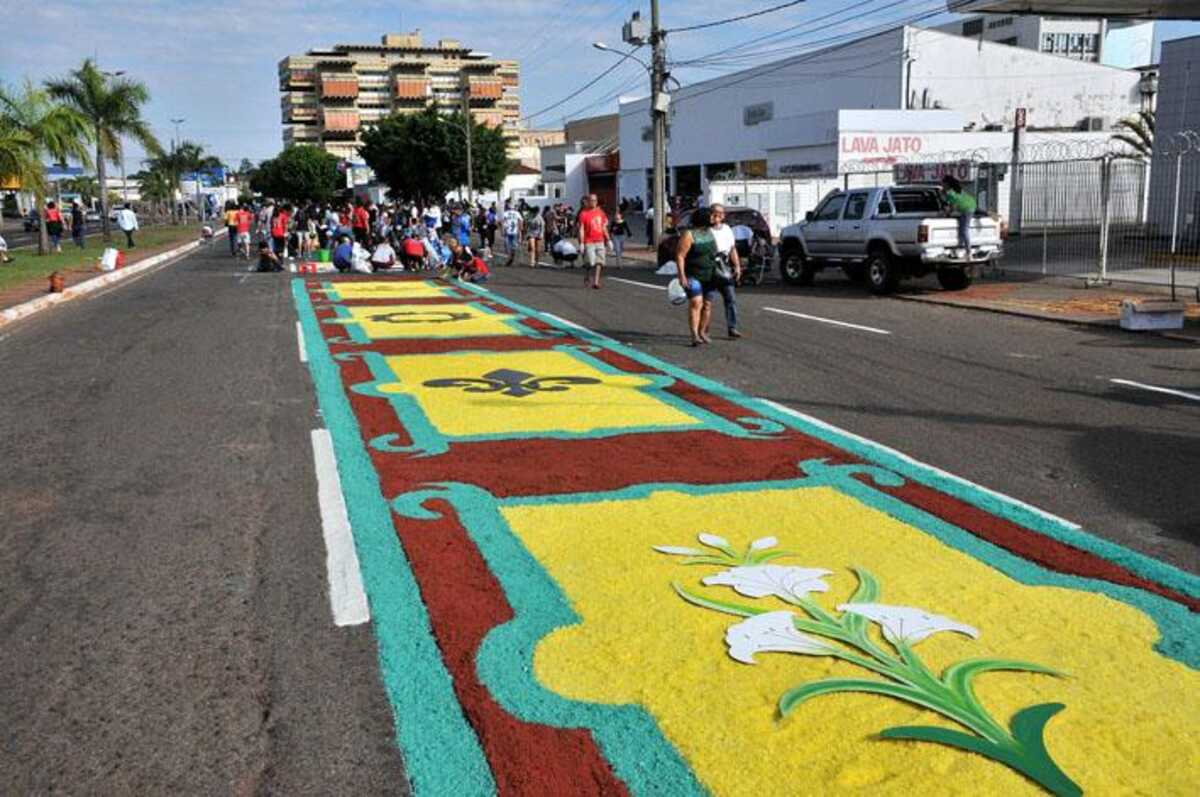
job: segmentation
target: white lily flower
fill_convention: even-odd
[[[837,606],[838,610],[863,616],[879,625],[885,638],[893,644],[905,643],[913,645],[934,634],[945,631],[957,632],[977,639],[980,632],[975,628],[943,616],[932,614],[918,608],[866,603],[848,603]]]
[[[754,616],[729,628],[726,633],[725,639],[730,657],[743,663],[755,664],[754,654],[761,652],[783,652],[820,656],[829,655],[836,650],[817,639],[801,633],[794,626],[794,613],[786,611],[777,611]]]
[[[820,579],[832,573],[827,570],[768,564],[734,567],[703,579],[703,583],[710,586],[717,585],[729,586],[742,595],[754,598],[760,598],[773,595],[784,599],[803,598],[810,592],[826,592],[829,586]]]
[[[707,546],[716,547],[729,547],[729,542],[724,538],[720,536],[707,533],[700,533],[698,536],[699,541]]]
[[[693,548],[678,546],[654,546],[653,549],[659,552],[673,555],[698,556],[707,555],[707,552]]]
[[[769,536],[754,540],[751,544],[751,550],[757,551],[769,549],[775,547],[778,543],[777,537]]]

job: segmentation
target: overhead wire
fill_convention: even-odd
[[[706,29],[733,23],[765,15],[798,5],[807,0],[791,0],[791,2],[782,3],[775,6],[727,18],[689,26],[665,29],[663,33],[680,33]]]

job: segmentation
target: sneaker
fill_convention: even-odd
[[[734,340],[742,338],[744,336],[735,328],[729,330],[728,335],[729,339]]]

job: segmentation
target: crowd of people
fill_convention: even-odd
[[[491,264],[515,266],[521,258],[528,267],[538,267],[547,253],[559,265],[574,268],[582,257],[585,286],[599,290],[610,253],[620,268],[626,240],[631,236],[623,202],[610,218],[594,194],[584,198],[578,211],[563,202],[539,208],[520,200],[496,204],[377,203],[361,198],[352,202],[291,204],[267,199],[258,206],[229,204],[225,212],[231,256],[250,258],[252,242],[257,245],[258,271],[284,271],[286,263],[327,260],[340,272],[434,272],[441,276],[481,283],[492,277]],[[719,293],[723,301],[729,339],[740,338],[735,288],[742,270],[734,233],[724,222],[724,208],[715,205],[696,209],[688,229],[679,234],[673,262],[688,305],[688,326],[693,347],[711,343],[712,304]]]
[[[446,205],[411,203],[378,203],[359,198],[352,202],[291,204],[268,199],[258,205],[227,203],[224,216],[232,257],[252,258],[252,243],[257,246],[259,271],[283,271],[288,262],[310,262],[324,256],[340,271],[461,271],[464,278],[482,282],[490,276],[488,261],[539,267],[547,254],[556,264],[574,268],[581,256],[586,266],[588,284],[597,289],[610,251],[620,268],[629,228],[620,209],[611,220],[593,195],[585,198],[579,211],[561,202],[538,209],[521,200],[497,205],[454,203]]]

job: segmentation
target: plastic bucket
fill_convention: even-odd
[[[327,263],[331,261],[331,253],[329,249],[320,249],[317,253],[318,262]]]

